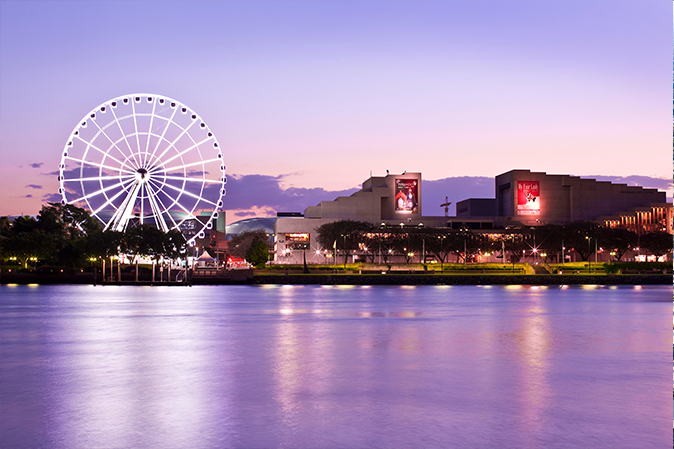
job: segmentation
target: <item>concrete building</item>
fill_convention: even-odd
[[[649,232],[658,228],[656,216],[661,218],[660,229],[672,232],[671,215],[664,213],[667,208],[671,211],[671,204],[666,203],[666,193],[658,190],[599,181],[566,175],[550,175],[543,172],[532,172],[528,170],[513,170],[497,176],[495,180],[495,199],[468,199],[457,203],[457,218],[492,217],[496,227],[515,226],[535,226],[547,224],[556,224],[561,225],[573,221],[597,221],[601,223],[621,221],[620,216],[641,216],[643,212],[654,211],[639,222],[650,225],[640,230],[634,227],[636,232]]]
[[[666,202],[666,193],[657,190],[599,181],[566,175],[554,175],[526,170],[512,170],[495,177],[495,198],[472,198],[457,202],[457,213],[455,217],[423,216],[421,195],[422,191],[421,173],[388,174],[383,177],[371,177],[363,183],[362,189],[347,197],[339,197],[331,201],[323,201],[316,206],[307,207],[303,214],[279,214],[274,227],[274,245],[275,261],[282,263],[300,263],[304,251],[308,262],[330,263],[330,248],[321,248],[317,242],[316,229],[323,224],[339,220],[353,220],[388,225],[443,227],[454,229],[494,229],[510,227],[527,227],[554,224],[562,225],[577,220],[594,221],[606,226],[625,227],[639,233],[661,230],[672,233],[672,204]]]

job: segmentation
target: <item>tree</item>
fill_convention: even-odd
[[[652,254],[659,257],[664,255],[671,251],[673,243],[672,239],[672,235],[665,232],[652,232],[641,236],[641,247],[648,249]]]
[[[317,228],[317,241],[322,248],[333,248],[342,250],[345,256],[344,262],[345,264],[348,256],[348,251],[359,248],[359,244],[364,244],[367,240],[365,236],[366,233],[373,230],[374,226],[370,223],[366,222],[349,220],[340,220],[333,222],[327,223]],[[336,251],[334,251],[335,255],[336,258]]]
[[[139,255],[149,257],[156,260],[162,257],[172,259],[183,256],[185,253],[186,242],[181,232],[174,229],[165,234],[162,230],[146,225],[140,225],[127,230],[125,237],[126,244],[124,245],[128,251],[134,252]]]
[[[636,233],[624,228],[617,228],[603,227],[598,230],[597,236],[599,244],[615,254],[615,258],[619,261],[630,248],[637,246],[638,236]]]
[[[456,245],[457,235],[456,233],[445,231],[447,230],[440,230],[428,229],[424,234],[426,251],[435,256],[441,263],[441,268],[444,263],[448,262],[449,254],[454,251]]]
[[[567,224],[562,227],[562,237],[567,248],[572,248],[581,258],[584,261],[588,260],[594,250],[589,239],[597,237],[599,226],[598,224],[592,222],[582,221],[576,221]]]
[[[245,254],[245,259],[250,263],[257,267],[263,265],[268,261],[269,255],[268,249],[266,244],[262,241],[258,239],[254,239]]]
[[[0,239],[2,252],[5,255],[16,258],[23,267],[27,268],[28,262],[32,257],[42,261],[52,259],[56,250],[56,246],[53,237],[40,229],[34,229],[27,232],[14,233],[5,239]]]
[[[254,241],[258,240],[262,242],[266,242],[269,238],[267,234],[264,230],[248,230],[250,231],[245,231],[233,237],[228,244],[228,253],[233,256],[240,258],[245,258],[248,251]],[[268,251],[265,244],[265,251]]]

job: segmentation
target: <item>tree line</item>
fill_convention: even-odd
[[[4,260],[14,260],[26,269],[32,261],[55,266],[81,268],[89,266],[92,259],[105,258],[123,253],[148,257],[157,260],[161,258],[170,259],[186,256],[186,241],[181,232],[175,229],[167,233],[151,226],[141,225],[127,229],[126,232],[108,231],[103,232],[99,222],[83,209],[72,205],[63,205],[59,203],[48,203],[43,205],[37,217],[24,216],[18,217],[12,222],[6,217],[0,217],[0,253]]]
[[[505,260],[507,256],[513,262],[519,261],[523,255],[531,256],[534,250],[542,260],[551,260],[573,251],[584,261],[588,260],[597,247],[609,252],[616,261],[620,261],[628,250],[637,250],[657,256],[663,256],[672,250],[672,236],[664,232],[657,232],[640,235],[626,229],[605,227],[589,221],[577,221],[562,225],[547,225],[529,228],[497,230],[476,232],[468,229],[433,228],[408,226],[376,226],[367,222],[341,220],[322,225],[317,230],[317,240],[322,248],[333,251],[334,255],[357,251],[374,262],[374,257],[380,257],[385,264],[393,256],[405,256],[407,262],[422,252],[435,257],[441,263],[446,263],[455,258],[455,262],[465,262],[480,253],[493,252]]]

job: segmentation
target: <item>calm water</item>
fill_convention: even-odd
[[[4,286],[0,288],[0,447],[111,448],[320,447],[593,448],[669,448],[672,419],[671,383],[672,287],[581,288],[489,287],[256,287],[250,286],[180,287]]]

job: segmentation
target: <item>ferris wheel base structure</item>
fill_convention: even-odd
[[[72,204],[83,207],[99,220],[105,230],[125,231],[130,225],[138,224],[155,226],[163,231],[192,229],[185,238],[192,247],[197,238],[204,238],[206,229],[211,229],[223,204],[226,180],[222,151],[211,129],[202,118],[187,106],[166,96],[150,94],[131,94],[112,99],[96,107],[81,119],[70,135],[63,150],[58,176],[63,204]],[[196,218],[209,215],[209,219],[204,222]]]

